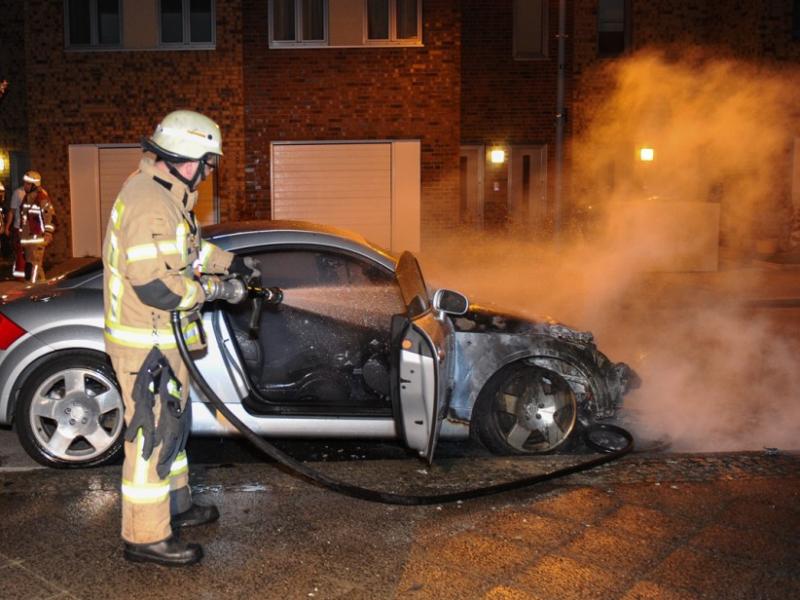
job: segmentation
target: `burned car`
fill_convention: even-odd
[[[397,258],[354,234],[322,226],[292,222],[249,222],[208,227],[203,235],[221,248],[260,260],[263,284],[283,289],[283,303],[272,305],[214,303],[206,306],[202,315],[209,348],[195,363],[224,403],[255,432],[266,437],[396,439],[430,462],[439,438],[475,439],[497,454],[534,454],[569,448],[584,427],[613,418],[627,390],[637,384],[636,374],[623,363],[612,363],[595,347],[592,336],[557,323],[528,320],[475,304],[456,291],[440,289],[430,294],[415,256],[407,252]],[[37,462],[54,467],[96,466],[114,460],[122,449],[123,403],[103,342],[102,266],[99,260],[61,278],[8,295],[0,301],[0,423],[14,423],[23,447]],[[192,388],[192,434],[210,436],[237,435],[232,426],[212,409],[197,388]]]

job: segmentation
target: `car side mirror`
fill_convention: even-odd
[[[465,295],[455,291],[447,289],[440,289],[435,292],[433,300],[433,306],[435,310],[453,315],[462,315],[466,313],[469,307],[469,301]]]

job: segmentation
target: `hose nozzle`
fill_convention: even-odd
[[[280,304],[283,300],[283,292],[281,288],[277,287],[264,288],[265,296],[264,294],[264,299],[267,303],[275,305]]]
[[[257,286],[249,286],[249,291],[252,298],[260,299],[269,304],[277,305],[283,301],[283,292],[281,288],[277,287],[272,287],[264,288]]]

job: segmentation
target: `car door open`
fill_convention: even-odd
[[[393,403],[395,418],[399,432],[407,446],[431,463],[442,423],[447,411],[452,385],[453,364],[452,357],[453,344],[452,325],[446,314],[438,314],[432,308],[417,260],[412,254],[406,252],[401,256],[397,269],[397,277],[406,307],[406,314],[395,316],[392,325],[393,337]]]

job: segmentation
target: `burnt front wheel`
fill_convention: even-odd
[[[543,368],[525,363],[515,363],[500,370],[488,382],[477,401],[473,418],[475,431],[480,441],[491,451],[498,454],[536,454],[550,452],[564,445],[575,431],[577,415],[577,402],[574,394],[565,380],[558,374]]]

